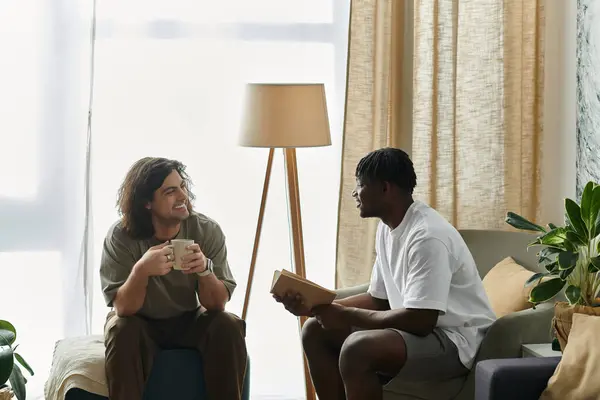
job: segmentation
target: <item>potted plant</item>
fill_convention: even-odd
[[[551,300],[563,291],[567,301],[559,301],[555,303],[555,314],[553,320],[553,327],[561,349],[565,348],[571,325],[572,316],[574,312],[600,316],[600,299],[598,298],[600,286],[600,185],[590,181],[585,187],[579,204],[569,198],[565,199],[565,226],[557,226],[551,223],[544,227],[534,223],[513,212],[507,212],[506,222],[514,228],[540,233],[536,239],[528,245],[542,247],[537,254],[538,264],[544,268],[545,272],[535,274],[526,282],[527,286],[533,285],[528,299],[534,305]]]
[[[0,320],[0,394],[8,392],[7,381],[10,381],[10,386],[15,395],[18,400],[26,400],[26,390],[25,386],[27,381],[22,372],[18,364],[24,368],[33,376],[34,372],[22,356],[15,352],[18,346],[13,346],[17,336],[15,327],[9,322],[4,320]],[[9,394],[9,400],[11,395]]]

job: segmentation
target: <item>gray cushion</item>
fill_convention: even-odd
[[[475,394],[475,400],[502,400],[506,399],[517,400],[537,400],[547,385],[548,381],[553,374],[560,360],[560,357],[552,357],[548,358],[518,358],[487,360],[478,363],[476,369]]]

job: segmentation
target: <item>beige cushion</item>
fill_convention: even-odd
[[[598,345],[598,332],[600,332],[600,317],[576,313],[573,316],[573,323],[567,344],[563,352],[561,360],[549,382],[547,387],[541,396],[539,400],[596,400],[600,399],[600,380],[597,375],[600,370],[600,345]]]
[[[483,284],[487,295],[491,303],[492,308],[498,318],[514,312],[524,310],[532,307],[532,305],[528,300],[531,287],[525,289],[524,284],[534,273],[521,266],[511,257],[507,257],[494,266],[485,276],[483,280]]]

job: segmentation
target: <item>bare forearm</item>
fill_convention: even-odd
[[[223,311],[227,302],[229,299],[229,292],[221,280],[218,279],[213,273],[198,278],[198,297],[201,304],[208,310]]]
[[[113,303],[117,314],[120,317],[124,317],[134,315],[143,305],[145,299],[148,282],[148,276],[142,273],[136,264],[126,281],[118,290]]]
[[[363,293],[356,295],[352,296],[342,299],[334,301],[347,307],[352,307],[360,309],[373,310],[389,310],[389,304],[387,300],[379,299],[373,297],[368,293]]]
[[[349,325],[365,329],[384,329],[388,328],[397,329],[420,336],[424,336],[430,333],[436,325],[438,312],[434,310],[422,310],[400,309],[381,311],[370,310],[353,307],[345,307],[343,314],[344,318]]]

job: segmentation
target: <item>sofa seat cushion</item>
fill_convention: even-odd
[[[498,263],[487,273],[483,279],[483,285],[494,312],[498,319],[511,313],[531,308],[532,304],[528,300],[531,288],[524,287],[526,282],[534,273],[521,266],[511,257],[507,257]]]
[[[384,393],[383,400],[446,400],[455,399],[466,381],[467,375],[443,381],[436,382],[424,381],[409,381],[398,378],[392,379],[388,384],[384,386]]]

